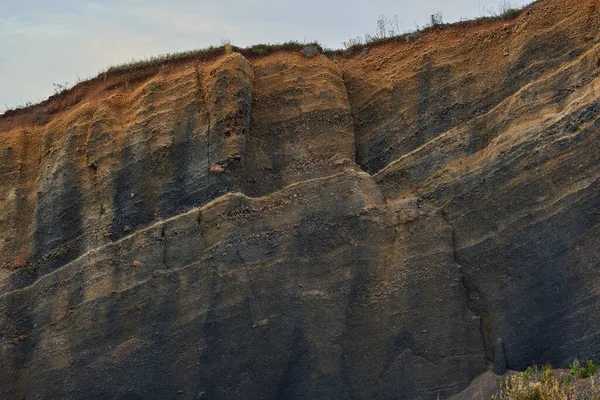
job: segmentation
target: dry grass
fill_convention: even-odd
[[[578,363],[574,362],[571,367],[571,371],[552,370],[551,366],[547,365],[539,369],[536,367],[530,367],[524,372],[504,378],[501,382],[499,393],[491,398],[498,400],[600,400],[600,385],[597,383],[600,378],[597,374],[586,378],[580,378],[586,375],[580,372],[587,367],[580,367]]]
[[[227,54],[233,51],[237,52],[247,57],[263,56],[282,50],[300,51],[307,46],[313,46],[317,48],[319,52],[323,52],[323,48],[318,42],[302,43],[295,41],[291,41],[279,44],[262,44],[244,48],[237,47],[227,43],[218,47],[210,46],[209,48],[173,53],[165,54],[141,60],[132,60],[131,62],[108,67],[103,73],[111,74],[131,71],[142,68],[146,68],[150,66],[159,66],[175,62],[194,61],[203,61],[213,59],[223,54]]]

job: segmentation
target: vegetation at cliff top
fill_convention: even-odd
[[[213,58],[219,55],[233,50],[247,57],[264,56],[282,50],[288,50],[301,51],[308,46],[315,47],[321,53],[329,57],[339,56],[344,57],[350,57],[367,46],[392,42],[413,42],[426,32],[444,25],[442,13],[436,13],[430,16],[430,21],[423,26],[416,25],[415,30],[405,30],[400,23],[398,16],[388,18],[382,15],[376,22],[376,34],[368,34],[363,37],[351,38],[343,43],[344,49],[335,49],[325,48],[318,42],[302,43],[298,41],[290,41],[279,44],[259,44],[244,48],[233,46],[225,39],[220,47],[211,46],[205,49],[193,50],[175,53],[169,53],[141,60],[133,60],[127,63],[108,67],[103,73],[114,73],[132,70],[139,68],[187,60],[199,61]],[[484,15],[474,21],[487,21],[512,19],[518,16],[524,8],[519,8],[506,0],[500,0],[497,10],[491,9],[482,10]],[[465,23],[470,21],[461,19],[460,23]]]
[[[157,56],[142,60],[133,60],[127,63],[109,67],[102,73],[114,73],[124,71],[133,70],[138,68],[165,64],[165,63],[189,60],[197,61],[208,60],[214,58],[219,55],[233,51],[237,52],[247,57],[262,56],[270,54],[278,51],[287,50],[299,51],[308,46],[314,46],[321,52],[325,51],[318,42],[306,43],[301,43],[297,41],[290,41],[279,44],[263,44],[255,45],[245,48],[234,46],[227,42],[218,47],[210,46],[209,48],[175,53],[170,53]]]
[[[279,51],[288,50],[302,52],[306,47],[316,48],[317,52],[331,58],[338,57],[351,57],[369,46],[388,43],[412,42],[418,40],[425,32],[445,26],[441,13],[436,13],[430,16],[430,21],[424,26],[417,25],[413,31],[404,30],[399,22],[398,17],[388,18],[383,15],[379,17],[375,34],[352,38],[343,43],[344,49],[337,49],[323,48],[319,42],[302,43],[298,41],[290,41],[279,44],[259,44],[244,48],[234,46],[227,40],[222,41],[222,46],[211,46],[207,48],[164,54],[145,59],[135,60],[121,64],[110,66],[100,72],[96,78],[151,67],[159,67],[172,63],[189,61],[191,62],[209,60],[231,51],[235,51],[247,57],[264,56]],[[526,8],[518,8],[507,0],[500,0],[497,10],[491,9],[482,10],[484,15],[472,21],[462,19],[457,23],[514,19]],[[62,84],[53,83],[55,95],[60,95],[67,92],[75,86],[66,82]],[[7,108],[5,113],[33,106],[35,102],[29,101],[11,110]],[[78,79],[76,85],[85,80]],[[536,0],[531,4],[539,2],[544,0]]]
[[[600,386],[598,382],[600,376],[596,374],[596,366],[591,359],[582,364],[576,360],[569,366],[570,372],[554,371],[550,365],[545,365],[540,368],[536,366],[530,367],[525,371],[505,378],[500,382],[500,390],[492,399],[499,400],[600,400]]]

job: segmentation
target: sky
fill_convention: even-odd
[[[432,14],[441,12],[444,22],[453,22],[464,18],[471,19],[482,15],[489,9],[497,10],[505,0],[306,0],[299,1],[273,0],[97,0],[93,1],[57,0],[0,0],[0,113],[28,102],[39,102],[54,93],[54,84],[69,85],[95,76],[106,67],[161,54],[220,45],[226,40],[239,47],[263,43],[279,43],[291,40],[306,42],[319,41],[324,47],[341,48],[349,38],[376,33],[376,21],[381,16],[391,19],[397,16],[403,30],[409,31],[426,24]],[[530,2],[526,0],[513,0],[511,5],[520,7]]]

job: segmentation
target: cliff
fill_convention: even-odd
[[[544,0],[531,6],[515,19],[465,23],[432,28],[414,41],[393,41],[370,46],[349,58],[281,51],[255,58],[234,52],[211,59],[181,61],[100,76],[38,106],[0,116],[0,398],[245,399],[299,398],[422,399],[447,398],[467,387],[471,380],[491,369],[522,369],[534,362],[563,366],[576,357],[600,358],[600,0]]]

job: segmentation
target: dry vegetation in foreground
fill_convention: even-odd
[[[570,371],[553,370],[549,364],[540,368],[536,366],[530,367],[525,371],[505,378],[500,382],[500,391],[491,399],[496,400],[600,400],[600,374],[596,374],[596,366],[591,359],[581,365],[576,359],[570,366]]]

